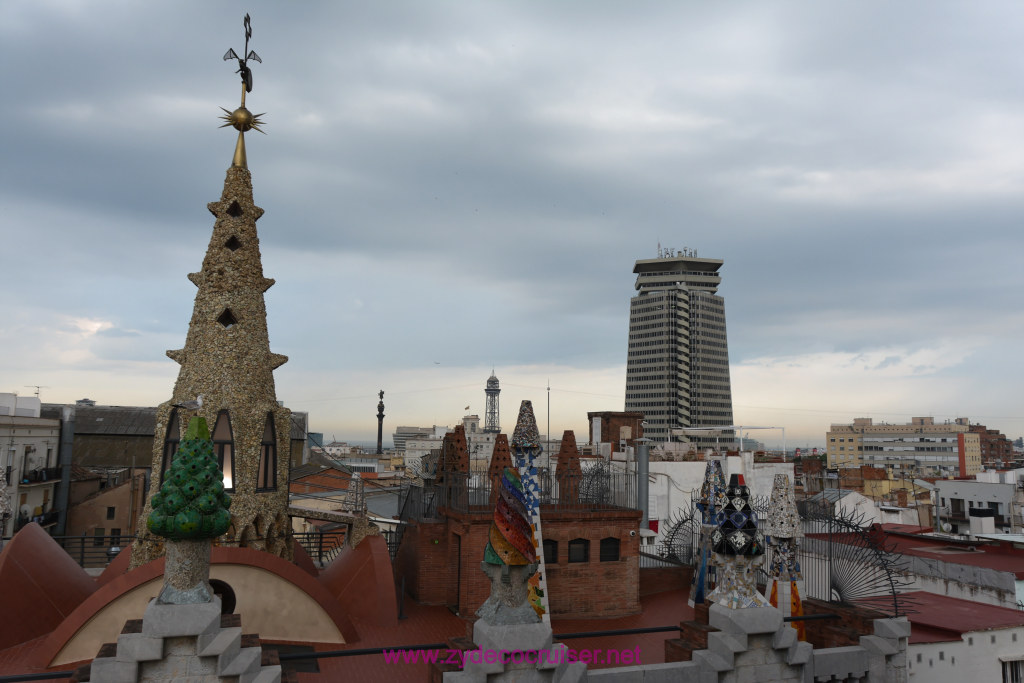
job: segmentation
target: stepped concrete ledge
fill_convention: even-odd
[[[711,626],[728,633],[753,634],[763,634],[774,633],[784,624],[781,612],[774,607],[766,607],[739,609],[731,609],[715,603],[711,606],[709,612],[709,622]]]
[[[150,602],[144,614],[143,625],[143,635],[157,637],[196,636],[219,629],[221,612],[221,603],[219,598],[215,597],[210,603],[176,605],[158,603],[155,599]]]

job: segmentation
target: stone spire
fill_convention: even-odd
[[[488,471],[488,475],[491,485],[490,505],[494,505],[500,489],[502,476],[506,468],[512,468],[513,466],[508,440],[506,435],[500,433],[496,436]]]
[[[270,351],[264,294],[275,282],[263,275],[256,223],[265,211],[254,203],[250,171],[243,165],[234,164],[228,169],[220,200],[206,205],[216,219],[201,270],[187,276],[198,289],[184,347],[166,353],[181,366],[171,399],[160,405],[157,410],[153,460],[153,483],[140,526],[143,530],[152,506],[151,499],[160,489],[163,477],[181,439],[181,427],[197,414],[212,425],[212,435],[226,490],[231,496],[231,526],[219,542],[264,550],[291,560],[292,540],[287,510],[290,440],[290,411],[278,404],[272,371],[286,362],[288,357]],[[133,568],[160,556],[164,550],[159,540],[144,530],[133,547],[132,564]]]
[[[438,485],[453,486],[465,486],[470,469],[468,445],[464,425],[458,424],[452,432],[446,433],[442,440],[442,446],[437,468],[437,477],[436,481]]]
[[[575,504],[579,502],[579,491],[582,472],[579,453],[573,430],[564,430],[557,459],[555,474],[559,487],[559,504]]]

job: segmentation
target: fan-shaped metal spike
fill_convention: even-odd
[[[234,50],[229,48],[229,49],[225,54],[223,58],[224,61],[228,61],[232,59],[238,59],[238,57]]]

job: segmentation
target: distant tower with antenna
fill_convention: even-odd
[[[484,433],[492,433],[496,434],[500,432],[499,411],[499,396],[500,392],[499,381],[492,371],[492,375],[487,379],[485,392],[486,396],[486,404]]]

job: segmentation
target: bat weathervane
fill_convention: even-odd
[[[240,68],[235,73],[240,73],[242,80],[246,87],[246,92],[251,92],[253,83],[251,69],[247,66],[247,62],[251,59],[256,62],[263,63],[261,59],[255,51],[249,51],[248,46],[248,42],[252,35],[252,32],[249,14],[246,14],[243,22],[245,31],[245,47],[243,51],[246,55],[244,59],[238,57],[234,50],[230,48],[224,55],[223,60],[228,61],[232,59],[237,59]]]
[[[249,130],[254,130],[265,133],[260,127],[263,123],[260,119],[263,114],[252,114],[245,106],[246,94],[252,91],[253,83],[252,73],[247,61],[263,62],[255,51],[250,51],[248,45],[252,32],[249,14],[246,14],[243,22],[245,31],[245,47],[243,51],[245,58],[240,58],[234,50],[229,48],[223,58],[224,62],[235,58],[240,66],[236,72],[240,74],[242,82],[241,103],[240,107],[233,111],[222,108],[225,114],[219,118],[227,122],[220,127],[232,126],[239,131],[239,137],[232,166],[247,168],[244,141],[244,133]]]

